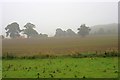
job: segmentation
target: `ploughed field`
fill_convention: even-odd
[[[49,55],[66,55],[70,54],[70,55],[78,53],[101,53],[106,51],[110,52],[108,51],[114,51],[112,50],[116,51],[118,48],[118,37],[116,36],[89,36],[84,38],[80,37],[76,37],[70,38],[71,37],[63,38],[51,38],[53,37],[49,38],[35,39],[5,39],[3,40],[3,44],[2,48],[3,56],[9,55],[16,56],[39,56],[48,54]]]

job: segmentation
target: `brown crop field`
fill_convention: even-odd
[[[18,56],[25,56],[42,55],[46,54],[53,55],[65,55],[69,54],[84,53],[91,53],[98,52],[100,53],[106,51],[117,50],[118,48],[118,38],[119,37],[110,35],[108,36],[88,36],[83,38],[81,37],[75,37],[69,38],[71,37],[58,38],[48,37],[50,38],[34,39],[4,39],[3,42],[2,46],[3,54],[4,55],[8,54]]]

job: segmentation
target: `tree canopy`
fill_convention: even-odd
[[[8,25],[7,26],[5,29],[7,31],[6,34],[7,38],[9,35],[11,38],[15,38],[19,37],[19,39],[21,35],[20,34],[21,31],[23,35],[24,33],[27,37],[28,38],[45,38],[49,36],[46,34],[44,34],[40,33],[40,34],[34,29],[36,26],[34,24],[30,23],[25,24],[24,27],[26,29],[22,29],[22,31],[19,27],[19,24],[16,22],[14,22]],[[58,37],[73,37],[78,35],[76,34],[81,35],[83,37],[84,37],[89,34],[89,33],[91,29],[84,24],[82,24],[79,29],[78,27],[78,31],[79,30],[77,34],[75,32],[71,29],[67,29],[66,31],[61,29],[62,28],[57,28],[56,31],[55,35],[53,36]],[[23,38],[25,38],[24,36]]]
[[[66,35],[66,32],[61,29],[62,28],[57,28],[56,31],[55,37],[62,37]]]
[[[72,36],[76,36],[76,34],[73,30],[72,32],[72,29],[67,29],[66,34],[66,35],[71,37]]]
[[[35,28],[35,25],[30,23],[27,23],[24,27],[27,29],[23,29],[23,34],[26,34],[27,36],[27,38],[36,37],[38,36],[38,32],[32,28]]]
[[[19,24],[16,22],[14,22],[12,23],[8,25],[6,25],[8,26],[4,29],[7,30],[6,35],[7,37],[10,36],[10,38],[15,38],[20,36],[21,29],[20,31]]]
[[[82,35],[80,36],[84,37],[89,34],[89,33],[91,29],[84,24],[83,23],[80,27],[79,29],[78,27],[79,32],[78,30],[78,35]]]

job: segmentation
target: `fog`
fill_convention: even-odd
[[[25,28],[23,26],[28,22],[30,22],[36,25],[36,30],[40,33],[45,33],[49,35],[49,36],[53,36],[55,34],[55,30],[58,28],[60,28],[64,30],[71,29],[76,32],[78,32],[77,29],[81,24],[85,24],[90,27],[95,25],[102,24],[117,23],[118,21],[118,3],[116,2],[86,2],[79,2],[72,0],[68,1],[68,0],[63,1],[58,1],[58,2],[53,0],[50,2],[51,1],[42,0],[38,2],[33,1],[33,0],[29,2],[27,1],[18,1],[18,2],[13,0],[13,2],[10,2],[6,0],[5,1],[1,3],[0,18],[0,31],[2,27],[2,31],[3,35],[5,35],[5,31],[4,28],[9,24],[13,22],[17,22],[20,26],[21,29]]]

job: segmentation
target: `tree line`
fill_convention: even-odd
[[[46,34],[44,34],[40,33],[40,34],[33,28],[37,27],[33,24],[32,23],[28,23],[24,25],[24,29],[20,29],[19,24],[16,22],[12,22],[14,23],[9,24],[5,27],[6,33],[6,37],[9,37],[13,39],[13,38],[17,38],[21,37],[21,34],[23,34],[27,36],[27,38],[43,38],[44,36],[44,38],[49,36]],[[73,29],[68,29],[65,31],[60,28],[58,28],[57,27],[56,32],[54,36],[55,37],[69,37],[80,36],[84,37],[88,35],[89,35],[89,33],[91,29],[84,24],[83,24],[79,27],[81,28],[76,29],[79,31],[76,33],[73,31],[71,30]],[[3,35],[2,37],[4,37]]]

